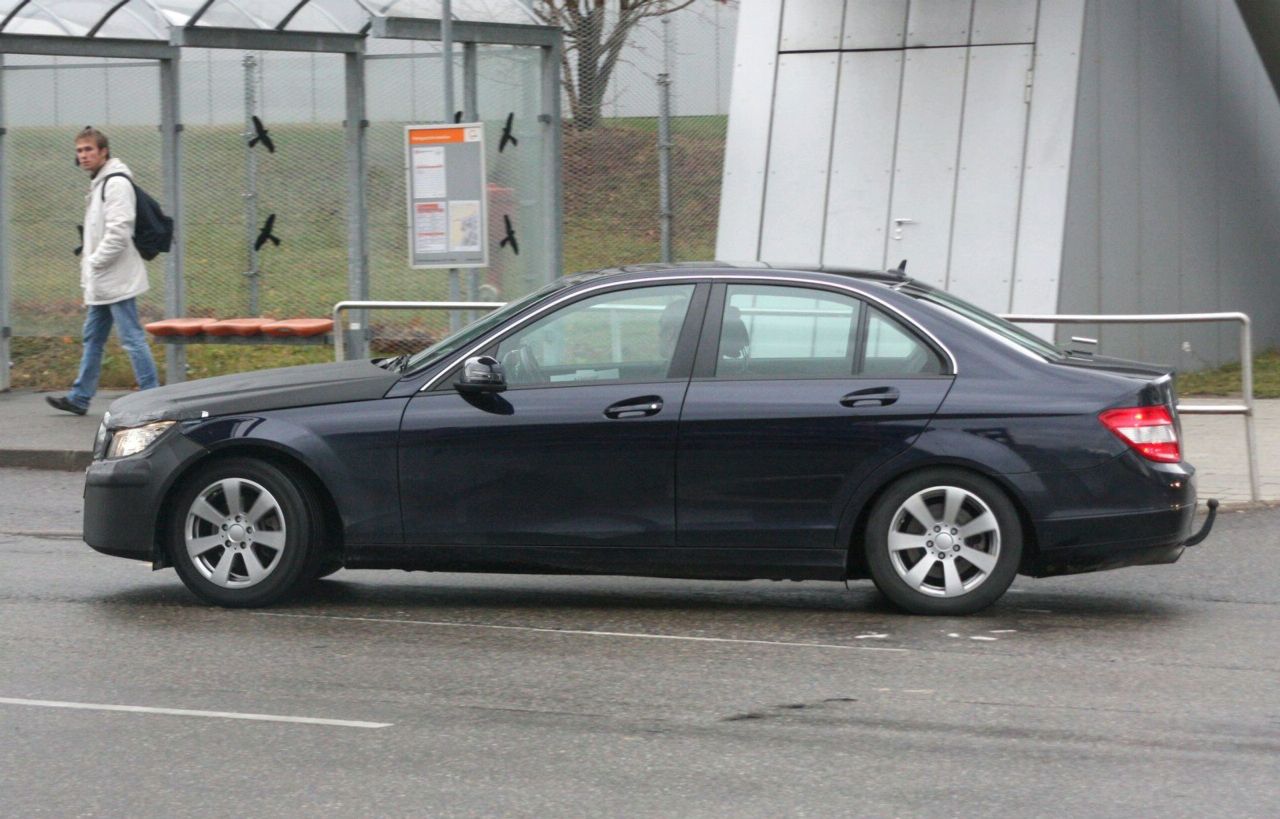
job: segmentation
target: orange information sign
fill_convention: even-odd
[[[479,123],[406,126],[405,163],[408,215],[410,265],[415,268],[454,268],[487,266],[488,242],[483,126]]]
[[[411,145],[459,143],[467,142],[467,129],[462,127],[442,127],[438,128],[409,128],[409,141]]]

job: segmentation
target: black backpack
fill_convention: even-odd
[[[136,215],[133,242],[143,259],[151,260],[161,253],[170,251],[173,234],[173,219],[165,214],[157,201],[133,182],[127,174],[120,172],[109,174],[103,181],[102,198],[105,203],[106,182],[117,176],[127,178],[134,187],[136,199]]]

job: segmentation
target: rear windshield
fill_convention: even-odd
[[[900,288],[900,292],[910,295],[923,302],[937,306],[962,316],[1014,344],[1038,355],[1054,360],[1062,360],[1067,356],[1060,348],[1020,327],[985,310],[943,291],[908,285]]]

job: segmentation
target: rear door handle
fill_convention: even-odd
[[[840,399],[840,404],[846,407],[873,406],[887,406],[895,403],[901,395],[896,387],[875,387],[855,391],[847,394]]]
[[[645,396],[637,398],[629,399],[614,404],[605,409],[604,415],[611,419],[621,419],[642,417],[655,415],[663,409],[663,400],[657,396]]]

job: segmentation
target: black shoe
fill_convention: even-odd
[[[46,396],[45,399],[48,404],[53,407],[60,410],[83,416],[87,413],[87,408],[81,407],[77,405],[64,396]]]

